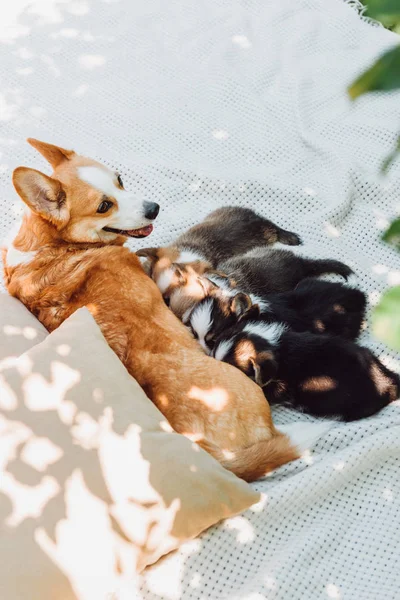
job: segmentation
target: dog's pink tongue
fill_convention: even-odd
[[[149,235],[153,230],[153,225],[149,225],[142,228],[134,230],[128,230],[126,233],[131,236],[136,237],[145,237]]]

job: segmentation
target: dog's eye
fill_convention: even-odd
[[[117,176],[117,180],[120,187],[122,188],[124,187],[121,175],[119,173]]]
[[[103,200],[98,207],[97,212],[98,213],[104,214],[104,213],[108,212],[113,205],[113,202],[107,200]]]
[[[212,349],[214,348],[216,339],[215,338],[215,334],[213,333],[208,333],[205,338],[205,341],[207,345],[210,349]]]

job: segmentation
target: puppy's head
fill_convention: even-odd
[[[148,248],[137,251],[138,257],[143,257],[147,258],[143,266],[145,270],[154,280],[167,303],[176,316],[182,319],[182,315],[205,297],[215,285],[209,280],[201,275],[210,268],[209,262],[201,261],[197,261],[183,264],[175,262],[179,257],[180,251],[173,247],[166,247],[162,248]]]
[[[33,139],[28,139],[29,143],[43,155],[53,168],[51,177],[32,168],[18,167],[13,174],[13,184],[18,194],[32,212],[50,227],[56,236],[64,241],[83,243],[123,243],[127,237],[145,237],[150,234],[153,228],[152,224],[159,211],[159,205],[145,200],[136,193],[126,191],[120,174],[93,160],[79,155],[73,151]]]
[[[278,365],[278,357],[279,351],[276,346],[266,339],[256,334],[252,334],[244,329],[233,327],[218,338],[215,344],[212,355],[217,359],[230,364],[238,368],[254,381],[261,387],[265,386],[277,377]]]
[[[256,319],[259,315],[259,306],[253,305],[249,296],[241,292],[237,293],[221,288],[214,288],[205,298],[196,304],[192,310],[188,311],[183,315],[182,320],[191,330],[194,336],[209,355],[212,352],[217,338],[227,329],[233,326],[242,319],[248,318],[249,315]]]

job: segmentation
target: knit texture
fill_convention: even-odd
[[[37,0],[6,3],[0,29],[1,58],[0,65],[0,240],[9,230],[23,208],[10,183],[12,169],[22,164],[50,172],[42,158],[23,140],[29,136],[72,148],[119,170],[127,187],[162,205],[152,238],[131,243],[133,248],[167,243],[218,206],[236,204],[252,208],[303,237],[308,255],[335,257],[354,267],[357,284],[367,292],[371,306],[388,285],[400,282],[400,257],[378,239],[390,218],[400,211],[400,162],[392,166],[386,180],[378,175],[380,164],[394,144],[400,126],[398,94],[366,95],[352,105],[345,92],[350,82],[399,37],[360,17],[358,3],[339,0]],[[266,494],[263,506],[215,527],[149,571],[142,582],[143,599],[284,600],[374,600],[399,598],[400,514],[400,407],[396,402],[374,417],[354,424],[336,424],[304,458],[254,485]],[[399,356],[365,332],[361,338],[389,367],[399,370]],[[273,412],[277,424],[310,418],[284,408]]]

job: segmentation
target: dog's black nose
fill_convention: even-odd
[[[144,204],[144,215],[146,219],[153,220],[156,218],[159,212],[160,208],[159,204],[153,202],[149,202],[145,201]]]

